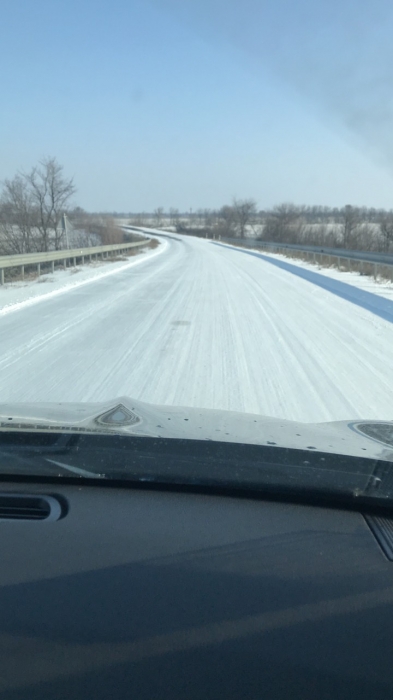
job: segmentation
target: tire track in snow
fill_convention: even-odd
[[[390,357],[393,344],[393,325],[338,297],[264,261],[203,240],[188,238],[179,243],[168,241],[168,253],[141,265],[0,319],[0,330],[3,340],[0,350],[0,395],[3,401],[97,401],[125,395],[157,404],[192,406],[244,411],[309,422],[361,417],[390,419],[392,415],[393,364]]]

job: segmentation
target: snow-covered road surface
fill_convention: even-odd
[[[134,266],[0,316],[0,402],[63,401],[100,401],[124,395],[152,403],[235,410],[301,421],[313,422],[356,418],[393,419],[393,322],[260,258],[201,239],[170,236],[165,251]]]

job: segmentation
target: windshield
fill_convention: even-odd
[[[0,168],[0,428],[4,439],[18,431],[114,433],[185,441],[191,458],[195,441],[253,445],[392,461],[393,433],[393,250],[391,44],[393,9],[388,0],[278,1],[167,0],[57,3],[55,9],[45,0],[30,4],[17,0],[3,9],[0,51],[3,56],[2,155]],[[171,409],[182,410],[174,429]],[[194,409],[202,419],[191,424]]]

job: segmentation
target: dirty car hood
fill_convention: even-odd
[[[252,445],[266,445],[383,460],[393,461],[393,422],[382,421],[360,420],[319,423],[301,423],[258,415],[216,410],[152,405],[126,397],[98,403],[50,403],[0,404],[0,432],[23,431],[99,434],[112,434],[236,443]]]

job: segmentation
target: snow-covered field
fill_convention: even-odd
[[[171,234],[159,248],[130,262],[104,266],[94,280],[91,270],[83,270],[67,279],[67,287],[50,288],[55,294],[46,292],[47,283],[36,283],[46,294],[32,303],[29,289],[11,312],[10,301],[0,316],[0,401],[101,401],[125,395],[152,403],[224,409],[249,412],[307,422],[360,418],[393,419],[393,299],[390,288],[353,274],[327,270],[275,256],[262,256],[210,241]],[[0,290],[0,301],[8,290]]]

